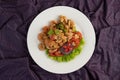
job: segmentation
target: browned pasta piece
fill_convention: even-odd
[[[57,21],[53,20],[51,21],[50,22],[50,27],[54,27],[57,23]]]
[[[68,18],[67,23],[70,28],[70,20]]]
[[[49,27],[48,26],[44,26],[42,29],[44,33],[47,33],[49,29]]]
[[[38,46],[39,49],[41,50],[45,50],[45,45],[42,43],[41,42]]]
[[[70,20],[70,24],[71,26],[75,26],[75,22],[74,24],[73,20]]]
[[[68,17],[64,16],[63,15],[64,23],[67,23],[67,18]]]
[[[60,22],[63,22],[64,20],[63,16],[61,15],[58,17],[60,18]]]
[[[43,33],[39,33],[38,35],[38,39],[39,41],[43,41]]]

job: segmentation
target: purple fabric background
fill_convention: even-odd
[[[0,80],[120,80],[120,28],[120,0],[0,0]],[[30,24],[35,17],[42,11],[50,7],[54,6],[58,6],[59,5],[70,6],[75,8],[83,12],[91,21],[94,27],[96,34],[97,41],[95,50],[93,55],[89,62],[82,68],[79,70],[72,73],[66,74],[63,75],[50,73],[37,66],[31,58],[28,51],[26,42],[27,32]]]

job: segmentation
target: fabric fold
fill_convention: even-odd
[[[38,80],[36,76],[35,78],[35,74],[34,76],[29,67],[28,58],[19,58],[17,59],[6,59],[0,60],[0,80]]]

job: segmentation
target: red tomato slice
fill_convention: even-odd
[[[49,53],[50,56],[55,56],[55,54],[53,53]]]

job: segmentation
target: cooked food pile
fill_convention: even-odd
[[[55,20],[51,21],[49,25],[48,26],[44,26],[42,29],[42,32],[38,34],[38,39],[40,42],[39,46],[38,46],[40,50],[46,50],[47,55],[51,58],[55,60],[60,62],[69,61],[73,58],[73,54],[75,57],[75,54],[79,54],[81,50],[82,47],[81,47],[84,42],[83,39],[82,35],[78,30],[77,32],[75,24],[71,19],[67,19],[67,17],[62,15],[60,15],[58,20]],[[76,51],[77,49],[77,53]]]

